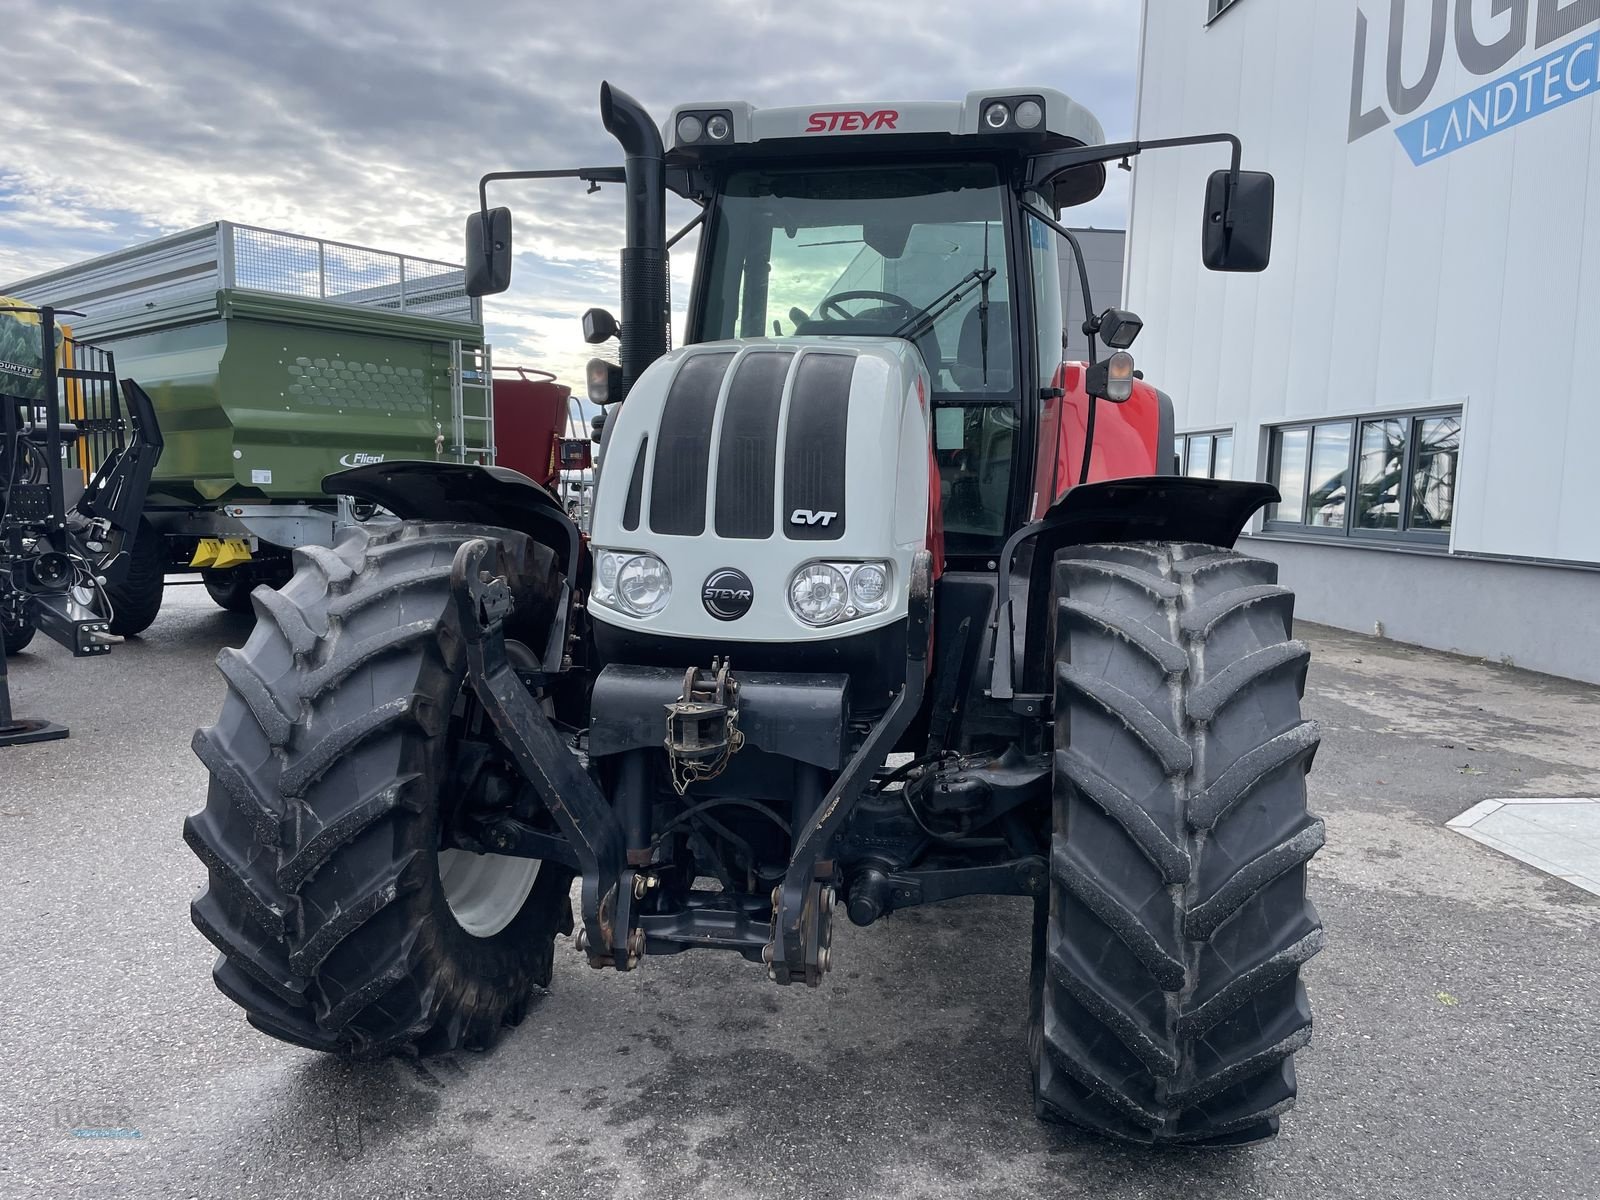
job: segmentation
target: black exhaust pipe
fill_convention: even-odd
[[[602,120],[607,131],[615,137],[625,151],[626,238],[621,257],[621,400],[649,365],[666,352],[669,321],[668,262],[666,247],[664,146],[658,128],[643,107],[628,94],[602,82],[600,98]]]

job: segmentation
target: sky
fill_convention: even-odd
[[[603,79],[635,95],[660,122],[675,104],[736,99],[760,105],[961,99],[969,89],[1049,86],[1064,91],[1097,113],[1111,139],[1131,135],[1139,5],[1130,0],[918,0],[916,4],[878,0],[703,0],[696,4],[377,0],[346,6],[317,0],[7,0],[0,68],[10,98],[0,139],[0,284],[220,218],[458,262],[465,214],[476,205],[476,179],[487,171],[620,163],[620,149],[599,124],[598,90]],[[497,363],[544,367],[581,391],[582,364],[593,352],[581,340],[578,315],[592,305],[618,310],[617,261],[622,235],[621,188],[586,195],[577,181],[506,186],[493,200],[513,207],[518,258],[510,292],[485,299],[485,319]],[[1114,171],[1104,197],[1069,214],[1071,224],[1122,228],[1127,198],[1125,173]],[[696,249],[693,234],[673,251],[674,297],[681,310]],[[694,207],[672,198],[668,231],[692,217]]]

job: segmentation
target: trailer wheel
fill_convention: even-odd
[[[235,613],[247,613],[252,610],[250,597],[255,585],[254,574],[242,566],[225,570],[202,569],[200,573],[203,585],[209,597],[223,610]]]
[[[326,1051],[374,1053],[413,1043],[425,1052],[488,1045],[550,981],[555,933],[570,931],[570,870],[560,865],[441,849],[442,830],[460,790],[455,784],[462,738],[488,725],[463,683],[466,664],[448,577],[456,548],[473,535],[495,538],[518,605],[519,635],[540,645],[556,615],[561,577],[552,552],[519,533],[455,525],[409,524],[348,530],[336,546],[296,550],[297,573],[283,589],[255,591],[256,628],[242,650],[223,650],[217,662],[230,687],[219,721],[195,734],[194,749],[212,773],[206,805],[184,823],[184,838],[209,868],[209,887],[192,906],[192,921],[220,949],[213,980],[259,1030],[292,1043]]]
[[[1055,789],[1049,901],[1036,909],[1030,1042],[1037,1112],[1122,1140],[1158,1144],[1240,1144],[1272,1137],[1296,1093],[1293,1055],[1310,1040],[1311,1016],[1299,969],[1324,943],[1319,919],[1305,892],[1305,864],[1323,843],[1323,823],[1306,812],[1304,779],[1319,741],[1316,727],[1299,715],[1309,651],[1290,637],[1293,596],[1276,584],[1276,565],[1210,546],[1150,543],[1067,548],[1054,562],[1055,684]]]
[[[0,641],[3,645],[4,655],[8,657],[19,653],[31,643],[37,631],[36,626],[30,621],[15,618],[0,610]]]
[[[127,573],[119,582],[108,584],[105,590],[114,610],[109,625],[110,632],[122,636],[133,636],[144,632],[155,620],[161,608],[164,592],[164,579],[167,562],[165,539],[146,518],[141,518],[130,552],[131,561]]]
[[[248,613],[252,612],[251,595],[258,584],[280,589],[290,579],[291,573],[285,560],[271,560],[268,564],[254,565],[243,565],[221,570],[202,569],[200,573],[206,593],[220,608],[233,613]]]

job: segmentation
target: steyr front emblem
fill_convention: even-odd
[[[708,613],[717,619],[727,621],[735,620],[748,613],[753,601],[753,586],[748,576],[738,569],[724,568],[714,571],[705,581],[702,588],[702,602]]]

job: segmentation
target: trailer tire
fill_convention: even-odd
[[[111,633],[124,637],[142,634],[155,620],[162,606],[167,558],[165,539],[146,518],[141,517],[132,545],[128,570],[121,580],[107,585],[105,589],[113,609],[109,627]]]
[[[1299,968],[1323,945],[1323,929],[1305,891],[1305,865],[1323,842],[1323,823],[1306,812],[1305,777],[1318,743],[1316,726],[1299,715],[1309,651],[1290,637],[1293,596],[1276,584],[1276,565],[1207,545],[1143,543],[1066,548],[1055,555],[1051,601],[1055,634],[1055,778],[1049,899],[1035,908],[1030,1039],[1036,1112],[1121,1140],[1149,1144],[1237,1145],[1272,1137],[1297,1092],[1293,1056],[1310,1038],[1311,1015]]]
[[[561,578],[554,554],[518,532],[457,525],[409,523],[347,531],[336,546],[296,550],[297,574],[282,589],[255,591],[256,628],[242,650],[223,650],[217,662],[230,686],[219,721],[195,734],[194,748],[212,775],[205,807],[185,820],[184,838],[209,869],[208,889],[192,904],[192,921],[220,949],[213,980],[262,1032],[298,1045],[339,1053],[374,1054],[414,1043],[424,1053],[489,1046],[504,1024],[514,1024],[550,982],[555,934],[571,930],[570,869],[548,861],[516,876],[479,915],[481,934],[470,933],[467,902],[448,893],[441,862],[440,842],[452,737],[466,705],[464,645],[448,582],[455,550],[475,535],[495,539],[525,627],[557,620]]]
[[[246,614],[253,612],[251,597],[255,588],[262,585],[277,589],[287,583],[292,574],[284,560],[272,560],[266,564],[247,564],[221,570],[202,569],[200,573],[203,585],[209,597],[224,611]]]
[[[4,655],[8,657],[19,653],[29,645],[37,632],[37,627],[30,621],[21,618],[16,620],[0,611],[0,641],[3,645]]]

